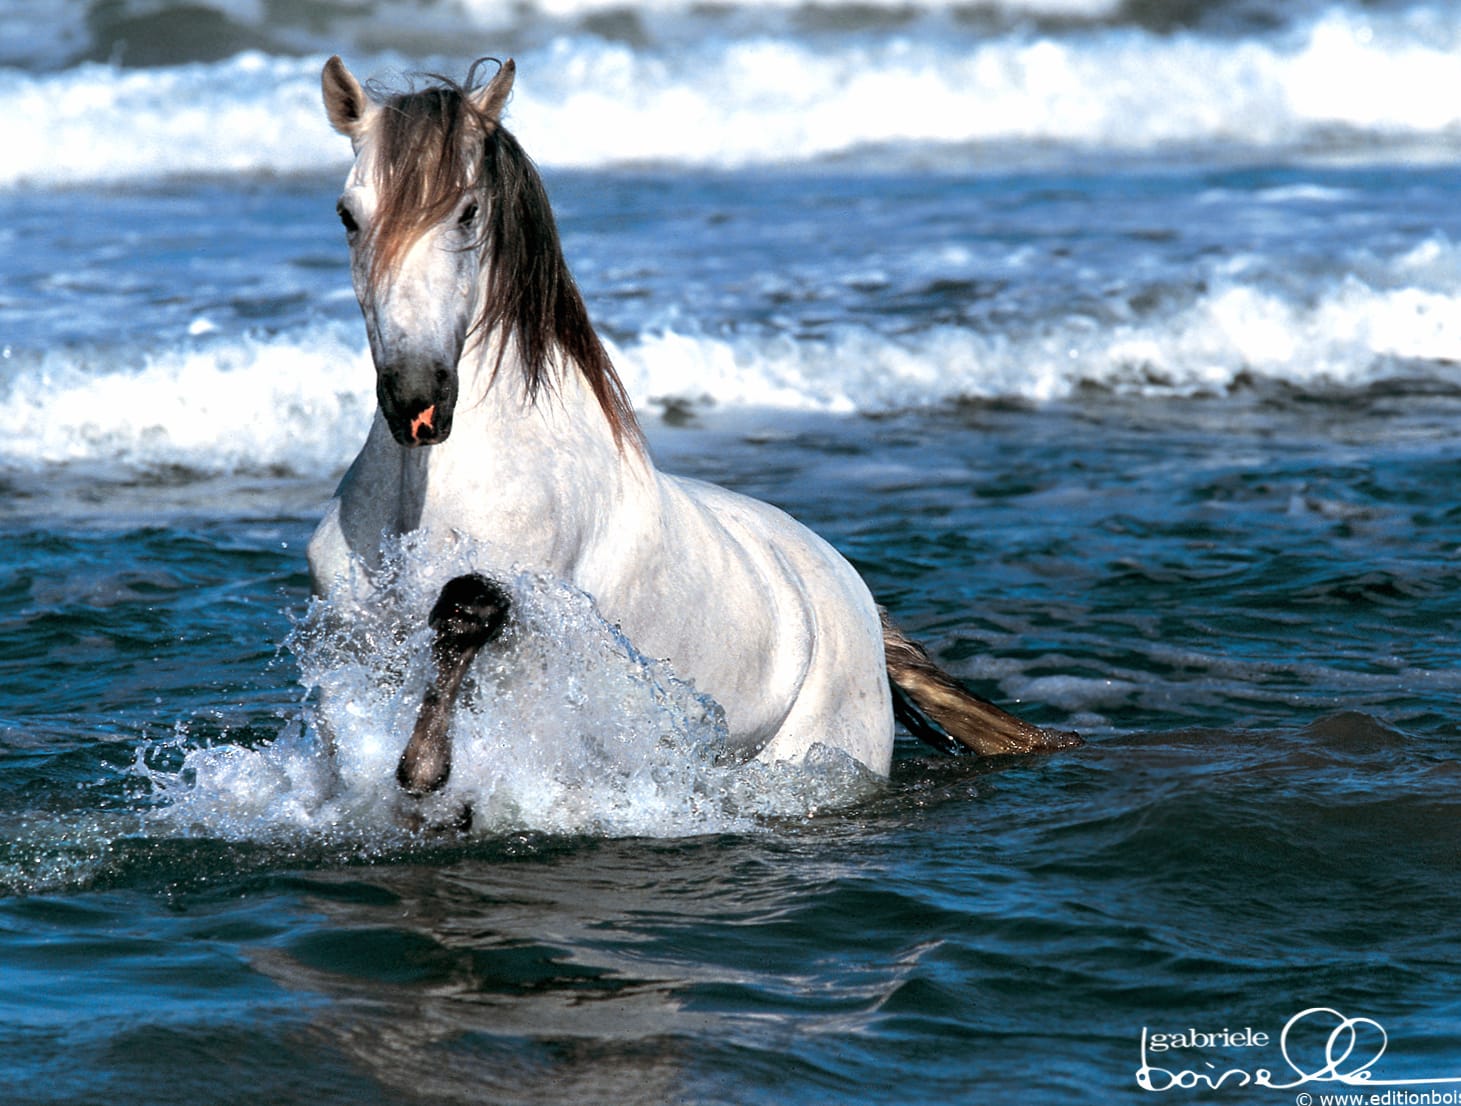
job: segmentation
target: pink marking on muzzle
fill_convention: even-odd
[[[412,440],[421,440],[423,431],[430,433],[434,430],[433,424],[435,409],[434,403],[422,411],[412,419],[410,430]]]

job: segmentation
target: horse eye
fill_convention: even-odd
[[[459,218],[458,223],[461,226],[467,226],[475,222],[478,214],[478,206],[475,202],[469,204],[463,211]]]
[[[359,231],[359,225],[355,218],[342,201],[337,206],[337,214],[348,236],[353,235]]]

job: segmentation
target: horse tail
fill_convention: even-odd
[[[969,750],[984,756],[1041,753],[1076,747],[1082,742],[1075,732],[1046,730],[1024,721],[968,691],[934,663],[924,648],[903,634],[880,607],[886,663],[891,686],[895,718],[914,736],[944,752],[957,753]]]

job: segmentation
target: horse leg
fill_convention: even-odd
[[[442,788],[450,777],[451,745],[448,729],[451,713],[466,671],[481,648],[501,635],[510,611],[511,601],[503,587],[475,573],[454,578],[443,587],[427,621],[433,631],[432,656],[435,669],[434,679],[425,692],[412,734],[397,767],[397,781],[409,795],[419,798]]]

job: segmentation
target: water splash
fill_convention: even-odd
[[[471,833],[479,837],[521,832],[663,837],[752,830],[769,818],[806,816],[865,796],[877,782],[848,758],[820,751],[798,766],[743,763],[728,753],[723,711],[664,662],[647,658],[599,615],[590,597],[560,580],[526,571],[501,580],[514,599],[511,629],[476,658],[452,723],[454,771],[442,791],[421,801],[408,799],[395,783],[395,768],[430,675],[430,636],[424,617],[445,581],[482,563],[482,552],[464,541],[445,555],[429,553],[419,538],[408,537],[388,555],[367,604],[356,594],[314,602],[290,640],[315,704],[264,747],[178,742],[144,751],[136,769],[152,787],[155,805],[148,817],[149,832],[259,841],[310,839],[391,847],[470,819]]]

